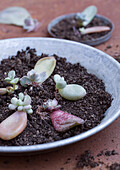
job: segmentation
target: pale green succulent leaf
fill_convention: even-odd
[[[18,111],[22,111],[23,110],[23,106],[18,106]]]
[[[4,79],[6,82],[10,83],[11,79],[11,78],[8,77]]]
[[[96,6],[90,6],[86,8],[82,13],[82,15],[86,16],[85,17],[85,19],[82,24],[84,25],[82,26],[87,26],[93,19],[95,16],[97,12],[97,10]]]
[[[17,107],[17,106],[13,104],[9,104],[8,108],[11,110],[15,110]]]
[[[28,114],[32,114],[34,112],[32,111],[34,110],[31,109],[27,110],[27,112]]]
[[[31,82],[27,76],[25,76],[20,79],[20,84],[25,87],[26,87],[31,84]]]
[[[15,76],[15,72],[16,71],[12,70],[8,73],[8,77],[12,80],[13,80]]]
[[[34,68],[35,71],[39,74],[43,73],[44,71],[46,75],[47,76],[43,76],[41,84],[42,83],[53,73],[53,72],[55,68],[56,64],[56,59],[52,56],[48,57],[45,57],[39,60],[36,64]]]
[[[18,95],[20,100],[23,100],[24,98],[24,94],[23,93],[19,93]]]
[[[70,84],[68,85],[64,88],[63,89],[59,89],[59,92],[62,97],[68,100],[74,100],[72,101],[77,100],[78,100],[82,98],[86,95],[86,91],[82,86],[75,84]]]
[[[29,12],[24,8],[20,7],[14,7],[16,6],[7,8],[0,12],[0,23],[7,24],[12,24],[20,26],[24,26],[24,22],[26,18],[31,17]]]
[[[19,89],[18,88],[18,85],[15,85],[15,90]]]
[[[17,105],[18,99],[15,97],[14,96],[11,100],[11,103],[15,105]]]
[[[56,88],[58,89],[62,89],[65,88],[65,87],[67,84],[65,80],[64,81],[64,77],[59,76],[61,75],[56,74],[55,76],[54,74],[54,80],[56,84]]]
[[[83,36],[85,28],[83,27],[81,28],[79,28],[79,30]]]
[[[9,82],[12,84],[17,84],[19,80],[19,78],[16,78],[11,81]]]
[[[31,101],[31,97],[29,95],[25,95],[24,100],[24,105],[30,105]]]
[[[87,26],[93,19],[95,16],[97,12],[97,10],[96,6],[90,6],[86,8],[83,12],[79,13],[76,14],[76,19],[80,19],[83,26]]]

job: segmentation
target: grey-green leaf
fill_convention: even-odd
[[[66,85],[66,87],[62,89],[59,89],[59,92],[62,97],[68,100],[74,100],[72,101],[77,100],[78,100],[82,98],[86,95],[86,91],[82,86],[75,84],[68,84],[70,85]]]
[[[7,8],[0,12],[0,23],[7,24],[11,24],[20,26],[24,26],[24,22],[26,18],[31,17],[29,13],[25,8],[19,7],[11,7]]]
[[[92,20],[95,16],[97,12],[97,10],[96,6],[90,6],[86,8],[81,14],[86,17],[85,18],[85,19],[82,24],[84,25],[82,26],[87,26]]]
[[[11,81],[9,82],[12,84],[17,84],[19,80],[19,78],[16,78]]]
[[[14,79],[15,75],[15,71],[13,70],[11,70],[8,74],[8,76],[11,80]]]
[[[26,87],[31,84],[31,80],[30,82],[29,78],[26,77],[28,76],[25,76],[20,79],[20,84],[25,87]]]

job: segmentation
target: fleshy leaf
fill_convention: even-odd
[[[29,13],[25,8],[19,7],[11,7],[7,8],[0,12],[0,23],[7,24],[11,24],[20,26],[24,26],[24,22],[26,18],[31,17]]]
[[[84,27],[83,29],[83,27],[78,30],[82,33],[80,34],[84,34],[82,35],[86,34],[97,33],[107,31],[111,30],[110,29],[110,27],[106,26],[93,26],[95,27],[90,27],[85,29]]]
[[[26,30],[28,31],[26,32],[37,31],[40,26],[40,23],[37,21],[39,20],[33,19],[30,17],[28,17],[27,19],[26,17],[23,28]]]
[[[4,79],[6,82],[10,83],[11,79],[11,78],[8,77]]]
[[[0,138],[4,140],[10,140],[14,138],[20,134],[25,128],[27,124],[27,116],[26,112],[21,112],[17,111],[0,123]]]
[[[61,89],[65,88],[65,87],[67,84],[65,80],[64,81],[64,77],[59,76],[61,75],[56,74],[55,76],[54,74],[54,80],[56,83],[56,89]]]
[[[15,105],[17,104],[18,100],[16,97],[14,97],[11,99],[11,103]]]
[[[12,84],[17,84],[19,80],[19,78],[16,78],[11,81],[9,82]]]
[[[5,88],[0,88],[0,95],[3,95],[7,93],[7,89]]]
[[[8,74],[8,76],[11,80],[14,79],[15,75],[15,71],[13,70],[11,70]]]
[[[96,6],[90,6],[86,8],[83,12],[79,13],[76,14],[76,19],[80,19],[82,23],[83,26],[87,26],[92,20],[95,16],[97,12],[97,10]]]
[[[41,83],[42,83],[52,74],[54,70],[56,65],[56,61],[54,57],[52,56],[48,57],[45,57],[39,60],[36,64],[34,68],[35,71],[39,74],[43,73],[44,71],[46,74],[46,75],[42,81]]]
[[[20,100],[23,100],[24,98],[24,94],[23,93],[19,93],[18,95]]]
[[[8,106],[10,110],[15,110],[17,107],[17,105],[12,104],[8,104],[10,105]]]
[[[49,99],[45,102],[43,104],[41,108],[41,110],[40,110],[40,106],[38,110],[42,111],[47,111],[51,112],[51,111],[60,109],[61,105],[58,105],[58,101],[54,98],[53,100],[51,99]]]
[[[68,100],[74,100],[72,101],[77,100],[78,100],[82,98],[86,95],[86,91],[82,86],[75,84],[68,84],[70,85],[66,85],[66,87],[62,89],[59,89],[59,92],[62,97]]]
[[[25,87],[26,87],[31,84],[31,82],[27,76],[25,76],[20,79],[20,84]]]
[[[63,111],[59,110],[55,111],[50,114],[50,117],[52,121],[52,123],[56,131],[60,132],[64,132],[75,126],[82,124],[84,124],[85,121],[82,119],[78,117]]]
[[[31,97],[29,95],[25,95],[24,100],[24,105],[30,105],[31,101]]]
[[[28,114],[32,114],[34,112],[32,111],[34,110],[31,109],[27,110],[27,112]]]

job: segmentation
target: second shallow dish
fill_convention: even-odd
[[[98,18],[104,21],[104,23],[109,24],[111,28],[111,30],[106,34],[105,35],[98,38],[97,38],[90,40],[85,41],[83,40],[78,41],[80,42],[88,45],[95,46],[105,42],[110,39],[110,38],[112,35],[112,33],[114,29],[114,24],[107,18],[101,15],[96,15],[95,18]],[[65,19],[68,19],[73,17],[77,14],[76,13],[72,13],[72,14],[63,15],[56,18],[51,21],[48,26],[48,32],[51,36],[57,38],[61,38],[57,36],[56,37],[55,33],[52,32],[52,28],[61,21]]]

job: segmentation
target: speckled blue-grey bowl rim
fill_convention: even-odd
[[[99,18],[100,18],[106,22],[111,24],[111,29],[106,35],[99,37],[101,38],[96,38],[92,40],[84,41],[80,41],[80,43],[83,43],[88,45],[95,46],[103,43],[110,39],[112,35],[112,33],[114,29],[114,25],[112,21],[106,17],[101,15],[98,15],[98,14],[94,17]],[[52,37],[56,38],[56,36],[51,30],[51,28],[61,21],[62,20],[66,18],[70,18],[75,16],[76,14],[77,13],[72,13],[70,14],[62,15],[52,20],[48,25],[48,32]]]
[[[78,135],[65,139],[49,143],[35,145],[25,146],[0,146],[0,154],[8,155],[6,154],[8,153],[15,154],[15,152],[18,156],[20,153],[24,154],[31,153],[35,152],[36,154],[45,151],[51,151],[56,148],[57,148],[70,144],[74,143],[89,137],[99,132],[105,128],[118,118],[120,114],[120,110],[118,111],[112,115],[111,119],[105,121],[105,123],[99,125],[93,128],[92,129]],[[30,45],[31,44],[26,44],[26,42],[30,42],[35,41],[36,43],[39,42],[45,42],[48,44],[54,42],[54,44],[63,44],[65,47],[68,43],[69,44],[75,48],[75,46],[80,47],[81,45],[82,49],[84,47],[88,49],[89,51],[93,50],[97,53],[96,54],[104,55],[107,58],[113,63],[114,63],[119,70],[120,72],[120,64],[111,57],[103,52],[90,46],[83,44],[67,40],[60,39],[54,38],[32,37],[28,38],[17,38],[2,40],[0,40],[0,47],[2,43],[3,44],[5,49],[5,44],[8,43],[8,45],[11,45],[13,41],[14,43],[12,44],[19,44],[20,40],[25,46],[25,47]]]

